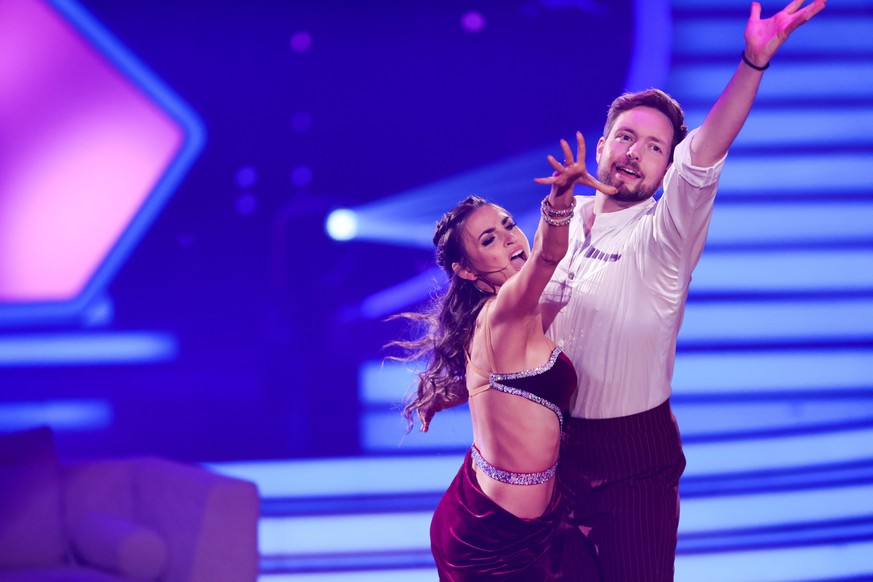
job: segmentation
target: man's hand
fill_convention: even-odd
[[[744,36],[746,45],[745,50],[745,56],[754,64],[760,67],[764,67],[791,33],[802,24],[808,21],[816,14],[825,8],[826,0],[816,0],[801,9],[806,0],[793,0],[788,6],[770,18],[761,20],[761,4],[754,1],[751,6],[751,14],[747,24]]]

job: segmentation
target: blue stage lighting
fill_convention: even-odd
[[[356,237],[358,232],[358,219],[357,215],[354,211],[346,209],[339,209],[330,213],[326,221],[326,230],[330,237],[335,240],[344,241],[350,240]]]
[[[82,400],[54,400],[34,402],[16,402],[0,404],[0,430],[7,431],[28,429],[40,425],[49,425],[55,430],[97,430],[109,428],[112,423],[114,414],[113,407],[108,401],[97,399],[86,399]]]
[[[0,367],[52,366],[134,364],[168,361],[176,357],[178,352],[177,342],[172,334],[160,332],[128,332],[57,333],[5,335],[0,339]]]

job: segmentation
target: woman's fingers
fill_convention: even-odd
[[[584,163],[586,156],[586,150],[583,136],[581,132],[577,131],[576,135],[577,139],[577,160],[582,163]]]
[[[613,195],[617,193],[617,188],[604,184],[593,177],[587,174],[588,180],[585,181],[586,185],[587,185],[605,194],[609,195]]]
[[[616,188],[601,183],[589,174],[585,165],[586,150],[584,138],[580,130],[576,133],[577,147],[577,154],[575,158],[569,143],[561,138],[560,143],[566,163],[562,164],[553,156],[548,154],[547,160],[555,171],[554,175],[550,177],[534,178],[535,183],[546,185],[557,185],[562,187],[576,183],[587,185],[600,191],[610,195],[617,192]]]
[[[572,151],[567,140],[561,139],[560,143],[564,154],[565,160],[565,165],[574,165],[575,163]]]
[[[560,172],[564,171],[564,166],[559,162],[551,154],[547,156],[547,159],[555,171]]]

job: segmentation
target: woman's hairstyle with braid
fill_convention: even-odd
[[[447,290],[435,297],[423,312],[405,313],[396,315],[419,323],[425,328],[424,334],[416,340],[398,340],[387,345],[404,348],[409,354],[404,357],[391,357],[400,361],[426,360],[426,368],[418,374],[417,389],[406,399],[403,415],[407,422],[407,433],[413,428],[415,415],[420,419],[422,431],[426,431],[435,412],[464,403],[468,397],[466,385],[466,353],[473,335],[475,321],[485,302],[491,294],[480,289],[474,282],[456,275],[452,267],[455,262],[463,268],[471,268],[464,244],[464,226],[467,218],[477,209],[487,205],[504,210],[477,196],[469,196],[445,214],[436,225],[433,241],[436,251],[436,261],[449,278]]]

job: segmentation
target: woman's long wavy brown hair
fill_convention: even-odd
[[[426,368],[418,374],[417,388],[404,403],[403,415],[407,422],[407,433],[413,429],[415,415],[420,419],[422,432],[426,432],[435,412],[465,403],[468,397],[465,378],[466,368],[466,351],[472,339],[476,318],[491,293],[479,289],[473,282],[457,276],[452,269],[454,262],[465,268],[471,268],[464,246],[463,230],[466,219],[475,210],[490,203],[478,196],[470,196],[442,216],[436,226],[433,241],[436,251],[436,262],[448,276],[449,284],[445,292],[435,297],[428,308],[422,312],[403,313],[395,316],[405,318],[421,324],[426,331],[419,339],[394,341],[387,345],[400,347],[408,351],[407,356],[391,358],[403,361],[426,359]]]

